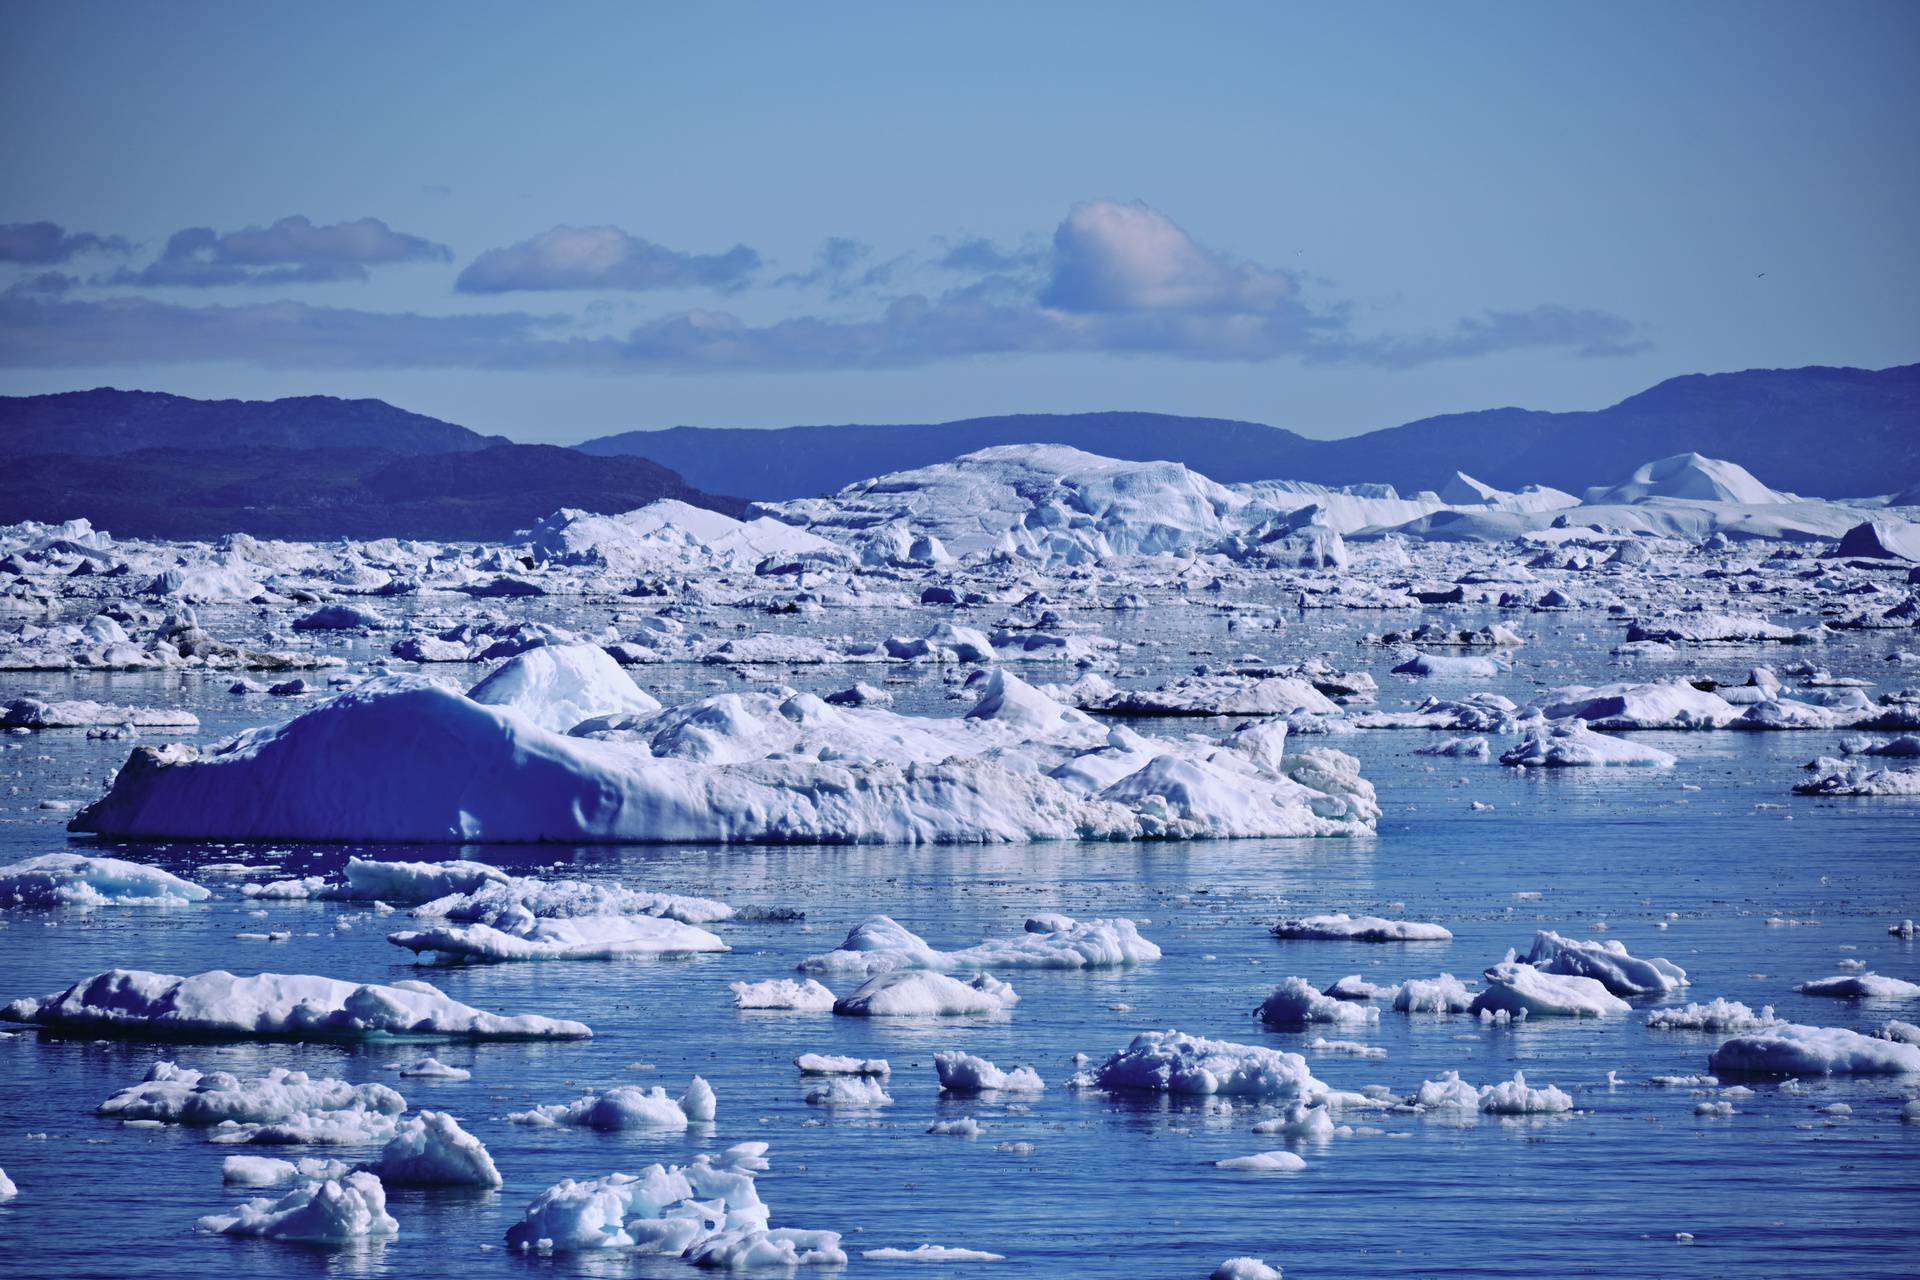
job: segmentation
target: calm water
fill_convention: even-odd
[[[112,964],[173,972],[274,970],[383,981],[422,975],[481,1007],[579,1017],[598,1032],[590,1043],[433,1047],[474,1077],[458,1083],[401,1080],[385,1066],[420,1055],[419,1046],[152,1046],[19,1035],[0,1042],[0,1161],[22,1192],[0,1211],[0,1275],[688,1276],[682,1262],[617,1256],[521,1258],[502,1249],[503,1232],[542,1187],[761,1138],[773,1147],[760,1186],[778,1224],[842,1230],[853,1274],[1203,1277],[1226,1256],[1261,1255],[1292,1277],[1564,1274],[1624,1276],[1912,1275],[1912,1224],[1920,1219],[1920,1128],[1897,1117],[1920,1080],[1835,1078],[1794,1094],[1762,1081],[1732,1119],[1696,1119],[1689,1090],[1646,1086],[1649,1075],[1701,1073],[1718,1036],[1646,1032],[1641,1017],[1486,1029],[1469,1019],[1383,1014],[1377,1031],[1268,1032],[1248,1012],[1276,981],[1296,973],[1320,985],[1353,971],[1383,983],[1447,970],[1468,979],[1543,926],[1674,959],[1694,980],[1682,1000],[1727,996],[1801,1020],[1863,1028],[1920,1014],[1920,1001],[1874,1007],[1801,997],[1790,988],[1856,957],[1881,974],[1920,979],[1920,955],[1886,926],[1920,911],[1920,804],[1793,798],[1800,763],[1836,749],[1836,734],[1647,734],[1683,759],[1675,771],[1573,771],[1545,777],[1411,754],[1435,734],[1373,733],[1330,740],[1362,758],[1387,810],[1375,839],[1006,848],[462,849],[446,855],[807,912],[805,922],[718,925],[734,952],[688,961],[531,965],[421,971],[383,937],[401,918],[346,904],[247,904],[228,886],[201,908],[8,914],[0,919],[0,997],[45,993]],[[321,1249],[202,1236],[193,1221],[246,1197],[220,1183],[221,1148],[194,1131],[126,1129],[94,1118],[93,1107],[160,1057],[253,1075],[275,1065],[397,1086],[413,1106],[450,1109],[489,1146],[508,1183],[495,1194],[392,1190],[400,1237],[360,1249]],[[1302,1174],[1224,1173],[1211,1163],[1277,1145],[1249,1132],[1260,1111],[1078,1094],[1060,1087],[1076,1051],[1102,1058],[1142,1029],[1169,1028],[1297,1051],[1318,1033],[1380,1044],[1384,1061],[1308,1053],[1315,1075],[1339,1088],[1384,1084],[1403,1094],[1449,1068],[1480,1085],[1524,1071],[1577,1094],[1575,1116],[1522,1122],[1349,1115],[1378,1131],[1305,1148]],[[884,910],[944,948],[1014,932],[1036,910],[1139,918],[1166,958],[1129,971],[1008,974],[1023,998],[1009,1019],[922,1024],[733,1011],[727,981],[785,976],[867,914]],[[1458,686],[1401,680],[1352,637],[1412,621],[1385,615],[1294,615],[1284,630],[1226,633],[1217,615],[1099,620],[1153,647],[1132,659],[1159,674],[1247,652],[1293,657],[1324,648],[1380,678],[1382,707]],[[127,747],[63,733],[5,739],[0,861],[71,846],[48,800],[91,800]],[[719,1091],[719,1123],[670,1137],[529,1129],[506,1123],[506,1113],[620,1083],[683,1085],[697,1071]],[[225,694],[227,679],[145,675],[0,678],[0,698],[33,688],[116,701],[182,701],[203,714],[202,741],[290,710]],[[1527,619],[1534,640],[1501,690],[1614,678],[1615,624],[1588,617]],[[1272,941],[1264,930],[1280,913],[1369,910],[1447,923],[1452,944],[1390,947]],[[840,1114],[805,1105],[791,1057],[806,1050],[889,1058],[893,1107]],[[333,868],[347,856],[442,857],[441,850],[170,846],[111,850],[186,874],[209,861],[269,862],[295,875]],[[930,1056],[949,1047],[1039,1068],[1050,1090],[1019,1105],[939,1096]],[[1754,661],[1808,658],[1888,684],[1891,636],[1809,650],[1713,651],[1657,666],[1737,677]],[[929,1241],[1008,1254],[991,1266],[866,1262],[861,1250]],[[747,678],[698,666],[635,672],[669,700]],[[760,673],[819,692],[900,671],[862,667]],[[956,713],[939,672],[919,672],[898,707]],[[835,614],[823,630],[885,635],[897,617]],[[978,1141],[926,1135],[928,1123],[965,1114],[981,1121]],[[374,1151],[254,1148],[262,1154],[367,1157]],[[265,927],[293,930],[279,945],[234,940]],[[1833,1124],[1817,1109],[1838,1100],[1854,1114]]]

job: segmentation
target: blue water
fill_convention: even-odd
[[[592,1042],[432,1047],[474,1077],[458,1084],[399,1079],[386,1065],[419,1056],[420,1046],[152,1045],[19,1035],[0,1042],[0,1161],[22,1193],[0,1209],[0,1276],[691,1276],[679,1260],[507,1254],[502,1235],[534,1194],[559,1178],[601,1176],[757,1138],[772,1145],[761,1189],[777,1223],[843,1231],[851,1276],[1205,1277],[1224,1257],[1253,1253],[1294,1276],[1911,1276],[1913,1223],[1920,1220],[1920,1129],[1897,1118],[1920,1080],[1813,1079],[1799,1095],[1762,1080],[1732,1119],[1696,1119],[1688,1089],[1647,1087],[1648,1076],[1702,1072],[1718,1036],[1646,1031],[1641,1017],[1488,1029],[1464,1017],[1383,1015],[1377,1031],[1269,1032],[1248,1012],[1280,978],[1473,976],[1541,928],[1615,939],[1688,968],[1687,1001],[1726,996],[1799,1020],[1864,1029],[1920,1014],[1920,1001],[1866,1005],[1796,996],[1791,987],[1858,957],[1879,973],[1920,980],[1920,954],[1886,925],[1920,913],[1920,804],[1791,797],[1800,764],[1836,749],[1834,733],[1644,735],[1683,758],[1675,771],[1569,771],[1545,777],[1411,754],[1435,734],[1372,733],[1329,740],[1361,757],[1386,810],[1371,839],[971,848],[270,849],[217,846],[106,847],[186,874],[209,861],[265,862],[305,875],[359,856],[456,856],[806,912],[806,922],[719,925],[734,952],[695,960],[419,970],[383,937],[401,919],[352,905],[243,903],[229,883],[203,908],[6,913],[0,920],[0,998],[46,993],[112,964],[174,972],[272,970],[381,981],[421,975],[482,1008],[578,1017],[596,1028]],[[221,1148],[194,1131],[129,1129],[93,1118],[94,1106],[161,1058],[253,1075],[275,1065],[397,1086],[414,1106],[452,1110],[490,1148],[508,1183],[499,1193],[391,1190],[398,1239],[344,1250],[234,1241],[197,1234],[194,1220],[246,1197],[220,1183]],[[1524,1072],[1577,1094],[1573,1117],[1469,1123],[1369,1112],[1346,1119],[1378,1130],[1307,1147],[1301,1174],[1224,1173],[1211,1163],[1277,1145],[1250,1132],[1260,1110],[1078,1094],[1061,1087],[1076,1051],[1103,1058],[1142,1029],[1169,1028],[1296,1051],[1317,1034],[1384,1046],[1384,1061],[1308,1052],[1315,1075],[1339,1088],[1384,1084],[1403,1094],[1448,1069],[1479,1085]],[[904,1026],[889,1021],[733,1011],[727,981],[784,976],[868,913],[886,911],[944,948],[1015,932],[1039,910],[1139,918],[1166,958],[1128,971],[1009,973],[1023,999],[1007,1019]],[[1387,708],[1447,685],[1404,681],[1352,637],[1408,621],[1383,615],[1296,615],[1281,632],[1225,634],[1217,614],[1100,620],[1152,646],[1134,659],[1158,673],[1248,652],[1294,657],[1323,648],[1378,675]],[[4,740],[0,861],[72,846],[46,800],[90,800],[128,746],[57,732]],[[623,1082],[682,1087],[697,1071],[719,1092],[718,1124],[670,1136],[525,1129],[505,1114]],[[226,678],[127,675],[0,678],[0,698],[32,688],[117,701],[180,701],[203,714],[202,741],[290,710],[225,694]],[[1619,634],[1605,619],[1541,617],[1504,690],[1619,677],[1605,655]],[[1368,911],[1447,923],[1453,943],[1410,946],[1275,942],[1264,929],[1282,913]],[[856,1114],[806,1106],[791,1057],[806,1050],[889,1058],[893,1107]],[[946,1047],[1040,1068],[1049,1091],[1016,1104],[940,1097],[930,1055]],[[1885,683],[1891,638],[1864,636],[1814,650],[1710,650],[1658,666],[1738,677],[1753,661],[1807,658]],[[926,1241],[1006,1253],[999,1265],[864,1261],[861,1250]],[[670,700],[737,684],[727,671],[682,666],[635,673]],[[761,674],[821,692],[897,669],[802,668]],[[900,709],[958,712],[936,670],[907,674]],[[925,1134],[931,1121],[975,1115],[977,1141]],[[885,634],[894,618],[835,616],[829,630]],[[374,1151],[252,1148],[258,1154],[369,1157]],[[290,928],[285,944],[237,942],[234,933]],[[1833,1123],[1817,1109],[1838,1100],[1854,1115]],[[1771,915],[1817,923],[1769,928]]]

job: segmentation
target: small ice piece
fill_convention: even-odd
[[[1473,1004],[1473,995],[1463,983],[1450,973],[1443,973],[1432,979],[1409,979],[1395,990],[1391,1006],[1395,1012],[1413,1013],[1418,1012],[1445,1013],[1467,1012]]]
[[[861,1059],[849,1056],[803,1053],[793,1060],[801,1075],[853,1075],[886,1078],[890,1076],[890,1065],[886,1059]]]
[[[992,1015],[1008,1011],[1020,999],[1012,986],[984,973],[975,975],[970,981],[962,981],[937,972],[918,970],[882,972],[834,1003],[833,1012],[838,1015],[877,1017],[927,1017]]]
[[[63,991],[39,999],[23,998],[0,1008],[0,1020],[129,1037],[263,1037],[321,1041],[358,1041],[397,1037],[461,1039],[577,1039],[593,1035],[585,1023],[536,1015],[498,1016],[455,1001],[427,983],[409,980],[390,984],[361,984],[308,975],[261,974],[242,978],[221,969],[188,977],[116,968],[85,978]]]
[[[1900,1113],[1900,1119],[1906,1123],[1920,1124],[1920,1099],[1909,1100],[1904,1104]],[[0,1173],[0,1181],[4,1181],[4,1175]]]
[[[1920,1025],[1900,1020],[1890,1020],[1881,1027],[1870,1033],[1873,1037],[1913,1045],[1920,1046]]]
[[[1920,1046],[1868,1036],[1843,1028],[1818,1027],[1782,1022],[1725,1041],[1710,1056],[1709,1069],[1717,1073],[1742,1073],[1792,1075],[1852,1074],[1920,1074]]]
[[[1324,989],[1323,994],[1336,999],[1352,1001],[1370,1000],[1379,995],[1390,993],[1391,989],[1371,982],[1358,973],[1341,977]]]
[[[807,1104],[839,1108],[867,1108],[891,1105],[894,1100],[877,1079],[860,1075],[834,1075],[827,1078],[826,1082],[807,1091],[803,1098]]]
[[[1321,1037],[1316,1037],[1304,1046],[1311,1051],[1338,1053],[1367,1058],[1384,1058],[1388,1056],[1388,1052],[1385,1048],[1348,1040],[1332,1040]]]
[[[300,1183],[276,1201],[263,1198],[246,1201],[227,1214],[208,1215],[199,1219],[200,1230],[218,1234],[325,1243],[398,1234],[398,1223],[386,1212],[385,1191],[379,1178],[368,1172],[355,1172],[336,1179]]]
[[[0,867],[0,907],[172,906],[202,901],[211,896],[208,890],[156,867],[109,857],[95,857],[52,852]]]
[[[1263,1259],[1247,1256],[1226,1259],[1211,1274],[1208,1280],[1282,1280],[1282,1271],[1265,1263]]]
[[[870,1260],[897,1261],[958,1262],[992,1262],[1005,1260],[1005,1255],[980,1250],[924,1243],[912,1249],[885,1247],[863,1251],[861,1257]]]
[[[446,1064],[431,1056],[426,1056],[394,1067],[402,1077],[463,1081],[471,1078],[471,1071]]]
[[[1142,1091],[1203,1096],[1241,1096],[1276,1102],[1315,1100],[1326,1095],[1328,1087],[1313,1077],[1302,1056],[1263,1047],[1197,1037],[1175,1030],[1141,1033],[1126,1047],[1072,1080],[1073,1087]]]
[[[774,979],[753,983],[738,981],[729,984],[736,1008],[746,1010],[772,1010],[806,1012],[826,1012],[832,1009],[836,998],[831,990],[816,980],[810,978],[802,980]]]
[[[1262,1021],[1271,1026],[1294,1027],[1317,1023],[1356,1026],[1377,1024],[1380,1010],[1364,1003],[1331,998],[1322,994],[1303,978],[1292,975],[1275,988],[1255,1011]]]
[[[1528,964],[1507,960],[1483,971],[1489,987],[1475,998],[1468,1010],[1472,1013],[1536,1017],[1546,1016],[1601,1017],[1629,1012],[1628,1003],[1611,994],[1599,980],[1578,976],[1546,973]]]
[[[1280,1136],[1291,1141],[1325,1142],[1335,1134],[1335,1126],[1329,1108],[1323,1103],[1310,1105],[1299,1100],[1289,1104],[1285,1112],[1280,1116],[1257,1122],[1251,1132],[1263,1136]]]
[[[1553,1114],[1568,1112],[1574,1108],[1571,1096],[1552,1085],[1537,1089],[1528,1087],[1523,1072],[1516,1071],[1512,1080],[1485,1087],[1481,1090],[1480,1109],[1486,1113],[1500,1115]]]
[[[892,969],[967,970],[1011,968],[1076,968],[1117,967],[1158,960],[1162,954],[1158,946],[1140,935],[1131,919],[1079,921],[1059,914],[1045,914],[1028,919],[1022,933],[1008,939],[989,939],[972,947],[949,952],[940,951],[890,917],[876,914],[855,926],[838,949],[804,959],[797,968],[804,972],[868,977]]]
[[[1305,1169],[1306,1161],[1296,1153],[1280,1150],[1224,1159],[1215,1162],[1215,1167],[1223,1170],[1263,1172],[1298,1172]]]
[[[1803,994],[1845,999],[1912,998],[1920,995],[1920,984],[1867,972],[1835,976],[1796,985],[1795,990]]]
[[[973,1117],[969,1116],[947,1121],[936,1121],[925,1130],[929,1134],[941,1136],[955,1136],[970,1140],[977,1138],[982,1128]]]
[[[1538,931],[1525,961],[1543,972],[1592,978],[1602,983],[1610,993],[1623,996],[1669,992],[1689,983],[1684,969],[1663,958],[1642,959],[1631,956],[1619,940],[1596,941],[1567,938],[1547,929]]]
[[[1647,1027],[1655,1029],[1731,1032],[1754,1030],[1777,1022],[1771,1006],[1765,1006],[1757,1013],[1744,1003],[1717,997],[1708,1004],[1691,1003],[1684,1006],[1649,1010],[1647,1017]]]
[[[1269,932],[1276,938],[1291,940],[1318,940],[1378,943],[1399,942],[1450,941],[1453,935],[1445,927],[1433,923],[1386,919],[1374,916],[1352,916],[1341,913],[1285,919],[1272,926]]]
[[[1703,1100],[1695,1104],[1694,1115],[1703,1117],[1726,1118],[1736,1114],[1735,1109],[1731,1102],[1723,1100]]]
[[[4,1169],[0,1169],[0,1203],[17,1197],[18,1192],[16,1184],[9,1178]]]
[[[636,1130],[685,1130],[691,1122],[711,1122],[716,1114],[715,1095],[703,1077],[695,1076],[687,1092],[676,1100],[662,1087],[618,1086],[600,1094],[588,1094],[570,1103],[541,1105],[527,1111],[510,1113],[508,1119],[514,1123],[539,1127],[578,1126],[603,1131]]]
[[[401,1122],[395,1136],[384,1146],[376,1168],[382,1180],[387,1184],[498,1187],[503,1181],[486,1147],[446,1112],[424,1111]]]
[[[934,1054],[934,1063],[942,1091],[956,1094],[975,1094],[991,1091],[1015,1093],[1036,1093],[1044,1091],[1045,1083],[1031,1066],[1022,1065],[1006,1072],[989,1060],[959,1051],[944,1051]]]

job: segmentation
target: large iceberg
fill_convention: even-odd
[[[1150,741],[1056,704],[1014,676],[995,671],[968,717],[923,719],[881,709],[833,707],[813,695],[784,692],[722,695],[599,730],[592,739],[554,734],[515,710],[490,707],[413,676],[372,680],[281,726],[253,731],[206,751],[183,745],[135,750],[105,797],[77,815],[71,829],[135,837],[473,842],[1022,842],[1034,840],[1349,835],[1371,830],[1379,808],[1353,757],[1324,748],[1284,754],[1282,737],[1248,726],[1216,741]]]
[[[269,974],[241,977],[220,969],[187,977],[137,970],[113,969],[85,978],[63,991],[37,999],[23,997],[0,1008],[0,1019],[57,1030],[148,1038],[271,1038],[354,1041],[387,1038],[501,1039],[572,1039],[592,1036],[585,1023],[536,1015],[505,1016],[482,1011],[454,1000],[427,983],[359,984],[318,976]]]

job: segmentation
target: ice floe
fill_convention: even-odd
[[[1610,993],[1604,983],[1594,978],[1543,971],[1530,964],[1509,960],[1488,968],[1483,975],[1489,986],[1475,997],[1468,1010],[1473,1013],[1505,1013],[1515,1016],[1603,1017],[1629,1012],[1627,1003]]]
[[[835,1002],[833,1012],[839,1015],[875,1017],[907,1017],[911,1018],[992,1015],[1009,1011],[1020,999],[1012,986],[982,972],[965,982],[938,972],[919,970],[891,970],[881,972]]]
[[[1078,921],[1056,913],[1028,918],[1023,932],[1010,938],[988,939],[974,946],[953,951],[940,951],[887,915],[870,917],[856,925],[837,949],[806,958],[798,966],[802,972],[865,977],[898,969],[956,970],[1002,968],[1096,968],[1124,966],[1161,959],[1161,948],[1140,935],[1132,919]]]
[[[301,1182],[277,1200],[254,1199],[237,1206],[230,1213],[206,1215],[199,1220],[199,1229],[215,1234],[269,1238],[298,1242],[337,1243],[362,1238],[398,1235],[399,1225],[386,1211],[385,1190],[379,1178],[368,1172],[354,1172],[335,1179]]]
[[[1372,916],[1354,916],[1334,914],[1284,919],[1271,927],[1270,932],[1276,938],[1295,940],[1355,941],[1376,943],[1401,942],[1448,941],[1454,936],[1444,927],[1434,923],[1388,919]]]
[[[715,1094],[703,1077],[695,1076],[687,1091],[676,1100],[663,1087],[618,1086],[599,1094],[588,1094],[569,1103],[542,1105],[508,1115],[512,1123],[541,1127],[576,1126],[605,1131],[630,1130],[685,1130],[689,1124],[711,1122],[717,1114]]]
[[[1327,1096],[1327,1087],[1313,1076],[1301,1055],[1246,1044],[1202,1038],[1173,1030],[1138,1034],[1128,1046],[1070,1081],[1075,1087],[1206,1096],[1247,1097],[1271,1102],[1314,1101]]]
[[[976,1094],[984,1092],[1029,1093],[1044,1092],[1045,1083],[1032,1067],[1023,1065],[1010,1070],[1003,1070],[987,1059],[956,1050],[935,1053],[934,1062],[941,1090],[955,1094]]]
[[[0,867],[0,907],[171,906],[203,901],[210,897],[208,889],[153,866],[114,858],[51,852]]]

